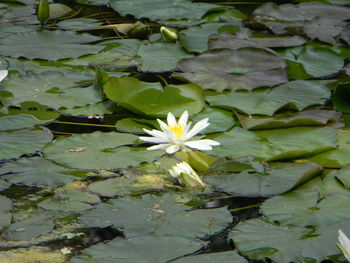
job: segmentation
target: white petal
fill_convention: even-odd
[[[165,143],[169,141],[160,138],[150,137],[144,137],[142,136],[138,138],[140,139],[140,140],[151,143],[155,143],[159,144],[160,143]]]
[[[196,123],[192,129],[186,134],[185,139],[187,140],[191,138],[206,128],[210,125],[208,122],[208,118],[206,118]]]
[[[178,122],[178,124],[184,127],[186,126],[188,119],[188,111],[184,111],[180,118]]]
[[[175,145],[173,144],[171,145],[166,148],[166,151],[169,155],[170,154],[174,153],[180,150],[180,146],[179,145]]]
[[[163,139],[161,140],[169,141],[169,139],[165,133],[158,130],[154,130],[150,131],[152,130],[143,129],[146,133],[156,138]]]
[[[6,70],[0,70],[0,82],[4,79],[5,79],[8,74],[8,71]]]
[[[191,123],[188,123],[185,127],[183,131],[184,136],[186,137],[186,135],[190,129],[191,128],[191,124],[193,123],[189,122]]]
[[[176,120],[174,116],[170,111],[167,116],[167,120],[168,126],[173,126],[177,125],[177,124]]]
[[[346,259],[350,262],[350,241],[348,237],[341,231],[343,230],[338,230],[339,235],[338,237],[340,244],[339,248],[340,248]]]
[[[160,126],[161,130],[166,131],[164,130],[169,130],[169,129],[168,125],[159,119],[157,119],[158,122]]]
[[[197,140],[193,141],[188,141],[183,144],[193,149],[204,150],[212,150],[212,146],[209,144],[205,142],[202,141],[204,140]]]
[[[147,148],[147,150],[153,150],[164,149],[168,147],[170,145],[168,144],[158,144]]]
[[[201,139],[203,140],[199,140],[202,141],[204,143],[208,144],[212,146],[218,146],[221,144],[219,142],[214,140],[208,139]]]

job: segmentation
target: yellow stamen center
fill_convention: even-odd
[[[183,136],[183,131],[184,127],[182,125],[176,124],[178,125],[170,126],[169,125],[169,129],[174,132],[175,135],[177,139],[181,139]]]

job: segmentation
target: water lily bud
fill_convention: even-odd
[[[133,37],[142,38],[148,36],[151,32],[151,30],[149,26],[144,24],[140,22],[138,22],[134,24],[133,28],[132,28],[128,31],[128,35]]]
[[[43,23],[48,19],[50,15],[49,6],[48,0],[40,0],[37,10],[37,17],[41,24],[45,24]]]
[[[163,40],[167,42],[175,42],[179,39],[178,38],[177,30],[172,28],[168,28],[163,26],[160,28],[160,32]]]
[[[180,183],[189,188],[204,188],[205,184],[199,176],[192,168],[188,163],[184,162],[180,163],[179,163],[170,169],[169,168],[169,173],[180,182]]]

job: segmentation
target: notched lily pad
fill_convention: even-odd
[[[76,182],[69,184],[55,190],[55,195],[51,198],[45,200],[39,203],[38,207],[51,211],[58,211],[76,213],[90,209],[92,209],[94,204],[100,203],[101,201],[97,195],[87,192],[87,184],[80,182]]]
[[[200,242],[182,237],[170,236],[159,237],[155,236],[143,236],[126,239],[116,238],[107,243],[101,243],[93,246],[82,251],[83,255],[73,257],[70,261],[70,263],[94,263],[117,262],[133,263],[137,262],[148,263],[162,263],[187,254],[195,252],[203,246]],[[118,254],[114,252],[118,250]]]
[[[99,38],[88,34],[82,34],[78,35],[72,32],[66,31],[43,31],[34,33],[34,32],[18,34],[13,34],[0,40],[0,54],[6,56],[11,56],[17,58],[24,57],[30,59],[41,59],[55,61],[66,58],[75,58],[89,54],[95,54],[101,51],[104,47],[95,45],[88,45],[87,43],[99,40]]]
[[[52,162],[40,157],[33,157],[31,158],[22,158],[16,161],[12,162],[8,162],[3,165],[0,169],[0,175],[2,179],[4,179],[12,184],[15,184],[31,186],[52,186],[56,185],[65,184],[80,179],[72,174],[74,170],[58,165]]]
[[[268,168],[261,172],[248,170],[243,172],[234,174],[235,173],[205,176],[205,181],[222,191],[230,193],[234,195],[249,196],[269,196],[283,193],[300,184],[310,179],[322,171],[322,167],[314,163],[309,162],[307,163],[300,163],[274,164],[272,167]]]
[[[272,116],[276,112],[282,108],[287,109],[287,108],[300,111],[312,105],[322,105],[330,98],[331,94],[330,90],[322,83],[315,81],[292,81],[268,90],[263,91],[241,92],[233,92],[221,94],[210,94],[206,96],[206,100],[213,106],[228,108],[234,110],[238,110],[249,115],[255,114]]]
[[[125,78],[112,78],[105,84],[103,88],[106,95],[109,99],[119,104],[125,108],[135,113],[155,117],[165,117],[169,111],[170,112],[177,116],[181,114],[187,109],[190,114],[194,114],[200,112],[204,105],[204,101],[201,88],[196,85],[192,84],[173,85],[171,84],[163,88],[160,83],[152,83],[144,82],[132,77],[127,77]]]
[[[350,194],[346,195],[337,193],[328,195],[320,199],[319,193],[317,191],[303,190],[293,191],[280,196],[276,196],[265,201],[261,206],[261,211],[270,222],[278,222],[285,225],[294,225],[302,227],[306,226],[323,227],[344,220],[349,220],[350,216],[348,212],[344,207],[350,206]]]
[[[339,121],[341,115],[338,111],[332,110],[325,110],[317,108],[313,109],[310,109],[299,112],[287,112],[276,114],[271,117],[249,116],[245,115],[237,114],[239,121],[243,128],[251,130],[269,129],[280,128],[285,128],[299,126],[323,126],[329,123],[334,123]]]
[[[20,130],[8,132],[0,132],[0,159],[6,159],[17,158],[24,154],[28,154],[43,149],[44,145],[48,143],[52,140],[53,136],[48,130],[41,129],[39,130]]]
[[[95,170],[102,169],[120,169],[156,159],[162,155],[161,151],[145,152],[145,147],[129,147],[124,145],[134,144],[137,140],[137,136],[131,134],[112,132],[107,133],[101,132],[95,132],[90,134],[79,134],[64,138],[57,139],[46,147],[44,150],[45,157],[53,161],[72,168],[85,169],[91,169]]]
[[[11,115],[0,117],[0,131],[13,130],[15,130],[27,128],[32,128],[36,125],[42,124],[46,122],[45,120],[40,120],[35,117],[35,116],[27,114],[21,114],[17,115]]]
[[[28,76],[16,76],[6,79],[2,84],[4,87],[4,91],[12,93],[12,97],[2,98],[1,102],[6,106],[22,106],[29,102],[35,102],[55,109],[66,108],[72,108],[76,106],[83,106],[89,104],[94,104],[102,100],[102,98],[97,89],[91,85],[83,88],[78,86],[83,83],[89,81],[93,78],[90,74],[78,72],[71,70],[65,70],[63,71],[46,71],[40,74],[32,74]]]
[[[80,218],[80,222],[84,224],[88,227],[103,227],[112,226],[117,227],[123,230],[127,237],[138,237],[151,234],[159,237],[174,236],[184,238],[188,238],[193,240],[198,237],[202,237],[207,235],[211,235],[227,226],[231,220],[231,216],[226,208],[214,209],[199,209],[191,211],[187,211],[188,207],[176,205],[171,199],[170,195],[166,195],[162,197],[156,197],[149,195],[145,195],[140,199],[126,197],[115,200],[111,199],[108,203],[99,205],[94,209],[83,214]]]
[[[262,219],[251,219],[238,224],[230,233],[230,237],[233,238],[235,246],[241,254],[246,256],[251,259],[260,260],[267,257],[276,262],[301,262],[307,259],[319,262],[325,260],[334,255],[341,254],[335,244],[338,242],[338,229],[342,229],[346,233],[350,233],[350,226],[348,220],[338,222],[324,227],[311,232],[309,228],[296,227],[283,225],[279,226]]]
[[[264,36],[255,36],[257,37],[246,35],[239,35],[241,34],[234,35],[227,33],[222,33],[218,35],[212,35],[209,40],[208,45],[209,43],[209,49],[218,49],[225,48],[236,49],[248,47],[263,48],[275,48],[301,46],[306,42],[302,37],[298,36],[288,36],[284,37],[268,36],[262,37]]]
[[[54,224],[51,218],[46,215],[35,215],[32,217],[12,224],[3,232],[3,237],[8,240],[29,240],[40,236],[45,235],[52,231],[54,227]]]
[[[207,51],[195,57],[181,60],[178,64],[178,68],[185,73],[175,73],[174,76],[185,79],[189,81],[197,84],[204,89],[212,89],[220,92],[224,90],[251,90],[258,87],[271,87],[288,81],[285,70],[287,66],[283,59],[270,50],[255,48],[243,48],[235,50],[225,49]]]

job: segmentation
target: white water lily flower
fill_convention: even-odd
[[[177,122],[173,114],[169,112],[167,116],[167,124],[162,121],[158,119],[157,120],[160,126],[161,131],[157,130],[150,130],[144,129],[145,132],[154,137],[138,137],[143,141],[157,144],[146,149],[149,150],[165,149],[168,154],[171,154],[181,150],[185,151],[188,147],[189,148],[200,150],[212,150],[212,146],[220,145],[220,143],[211,139],[191,140],[190,139],[209,126],[208,118],[203,119],[198,122],[190,129],[192,123],[187,123],[188,119],[188,113],[186,110],[181,116]]]
[[[169,170],[169,174],[170,172],[171,176],[178,180],[183,184],[188,187],[193,188],[202,188],[206,185],[205,184],[199,176],[192,168],[189,164],[185,162],[182,162],[175,165],[170,169]]]
[[[350,241],[348,237],[341,231],[343,230],[338,230],[339,235],[338,236],[339,242],[341,243],[337,243],[338,248],[340,249],[344,256],[347,260],[349,263],[350,261]]]
[[[0,82],[4,79],[5,79],[8,74],[8,70],[0,70]]]

